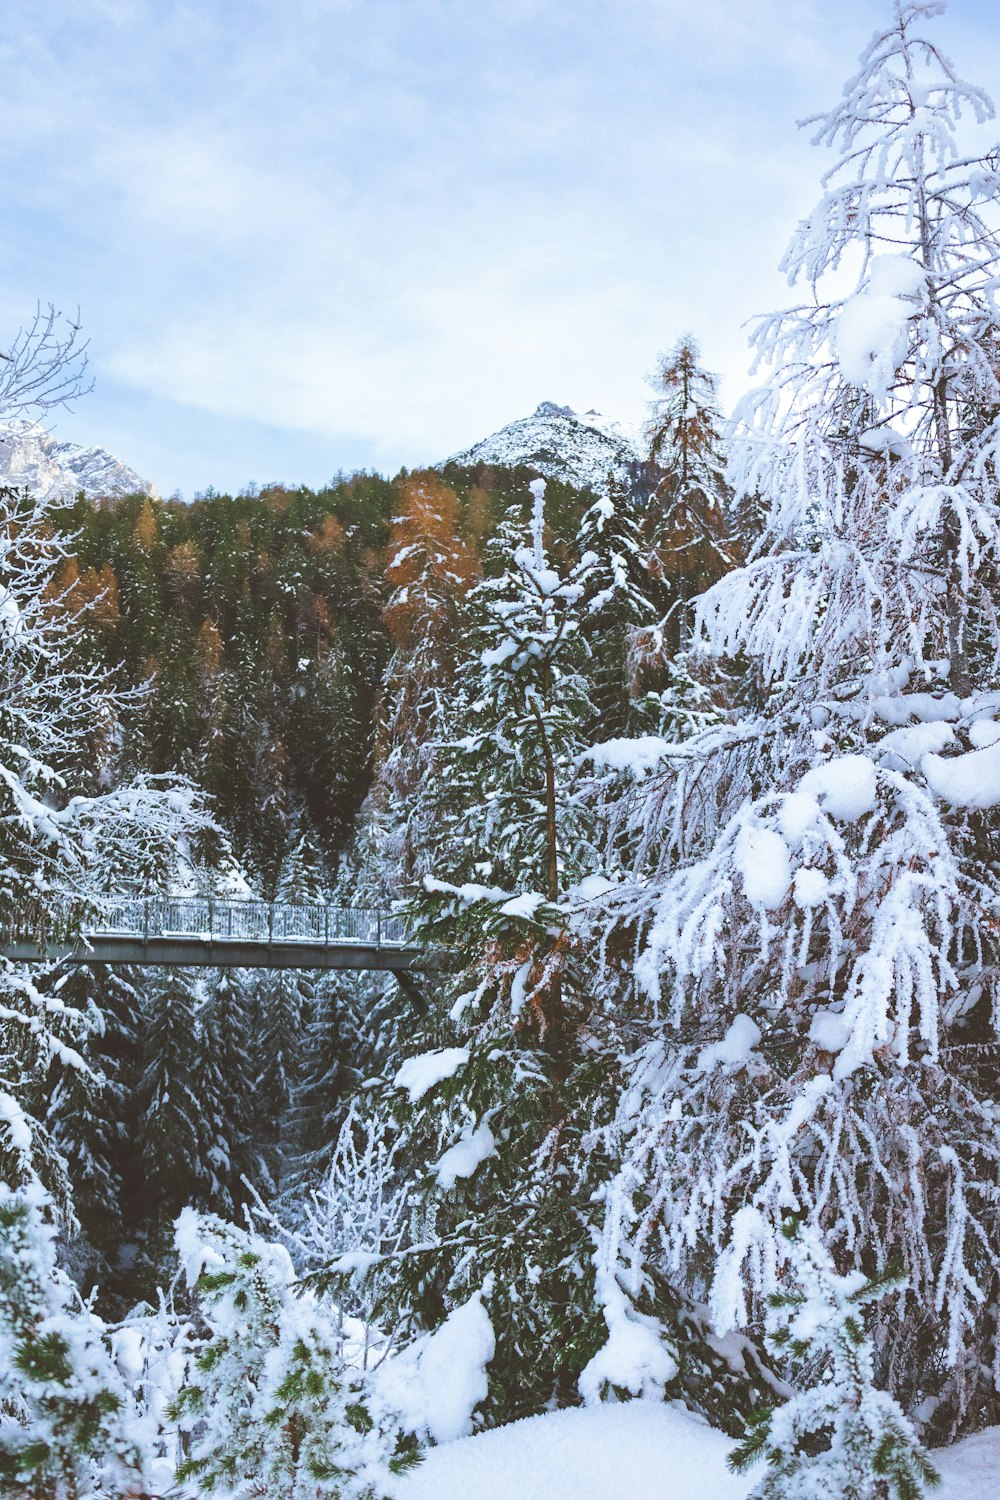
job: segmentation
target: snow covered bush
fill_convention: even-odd
[[[605,1148],[621,1162],[607,1206],[623,1227],[605,1241],[633,1267],[652,1268],[710,1305],[718,1333],[746,1325],[775,1287],[785,1253],[782,1217],[791,1210],[818,1227],[840,1267],[875,1275],[900,1254],[908,1287],[905,1316],[888,1318],[876,1343],[879,1378],[940,1437],[1000,1414],[996,1309],[1000,1287],[1000,1101],[989,1057],[996,1041],[998,896],[989,847],[997,831],[1000,784],[992,775],[1000,628],[994,610],[1000,530],[996,485],[1000,250],[996,156],[970,157],[960,133],[993,114],[985,94],[961,80],[921,28],[942,6],[896,0],[893,24],[874,38],[836,108],[816,120],[816,140],[839,150],[818,206],[801,221],[783,267],[809,284],[807,302],[763,320],[755,336],[759,361],[774,365],[770,380],[737,411],[731,470],[737,501],[765,497],[769,515],[754,557],[714,585],[696,605],[696,646],[737,667],[730,712],[663,755],[663,773],[638,782],[615,811],[612,836],[631,862],[631,878],[606,897],[592,936],[603,945],[607,985],[634,970],[633,999],[650,1018]]]
[[[416,1443],[401,1433],[393,1416],[381,1409],[369,1384],[344,1367],[336,1309],[296,1280],[287,1250],[219,1219],[187,1209],[177,1221],[177,1249],[208,1333],[170,1415],[191,1433],[188,1455],[178,1471],[180,1480],[195,1480],[201,1493],[240,1498],[266,1493],[277,1500],[329,1496],[345,1500],[380,1500],[392,1491],[394,1477],[418,1460]]]
[[[790,1357],[816,1371],[814,1384],[776,1409],[760,1414],[730,1460],[739,1471],[766,1457],[770,1470],[751,1495],[754,1500],[915,1500],[939,1479],[898,1403],[874,1385],[872,1345],[865,1332],[863,1308],[902,1287],[901,1278],[890,1270],[873,1279],[858,1271],[839,1277],[818,1231],[790,1220],[785,1224],[793,1289],[769,1295],[769,1342],[776,1357]]]
[[[143,1449],[129,1423],[124,1384],[108,1353],[100,1323],[80,1302],[76,1289],[56,1264],[51,1207],[36,1187],[19,1194],[0,1184],[0,1487],[11,1500],[86,1500],[99,1496],[115,1497],[144,1491]]]

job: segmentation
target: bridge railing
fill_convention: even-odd
[[[100,898],[100,911],[81,922],[84,936],[132,936],[144,939],[178,937],[285,944],[299,942],[317,945],[405,946],[410,939],[401,916],[369,908],[276,903],[249,900],[151,895]],[[73,911],[79,909],[79,898],[54,896],[43,898],[31,913],[25,913],[23,936],[64,931]]]

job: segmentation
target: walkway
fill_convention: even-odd
[[[64,898],[43,899],[35,910],[9,925],[0,938],[0,954],[14,961],[162,965],[283,969],[362,969],[403,973],[420,965],[424,952],[409,939],[400,917],[370,909],[207,898],[147,896],[103,899],[101,916],[83,921],[80,941],[68,935],[76,930]]]

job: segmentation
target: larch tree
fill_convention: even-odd
[[[719,406],[716,378],[700,365],[700,350],[692,336],[686,336],[661,358],[652,384],[656,392],[646,430],[650,460],[660,476],[649,500],[646,520],[648,568],[661,583],[671,609],[670,640],[675,649],[685,642],[690,627],[685,612],[691,600],[731,568],[735,545],[731,536],[730,493],[725,477],[724,424]]]
[[[996,678],[1000,639],[993,588],[1000,545],[996,468],[1000,428],[997,368],[998,156],[969,154],[962,132],[993,116],[986,94],[962,81],[923,28],[941,4],[896,0],[891,24],[874,37],[835,109],[813,120],[816,141],[837,151],[818,206],[801,221],[782,265],[810,294],[801,305],[764,319],[754,334],[758,357],[773,373],[739,408],[730,473],[737,495],[768,498],[766,533],[756,558],[719,581],[697,602],[696,638],[707,653],[749,661],[752,688],[724,722],[693,737],[622,807],[618,833],[632,843],[634,878],[605,903],[620,940],[632,943],[637,991],[650,1007],[650,1039],[634,1058],[609,1151],[620,1154],[615,1262],[653,1266],[709,1301],[718,1331],[746,1325],[774,1289],[787,1250],[780,1223],[789,1210],[819,1228],[839,1270],[878,1274],[898,1255],[906,1278],[905,1310],[882,1319],[876,1340],[878,1377],[939,1439],[1000,1414],[996,1314],[1000,1273],[995,1072],[984,1063],[996,1041],[998,897],[989,851],[1000,803]]]
[[[424,804],[418,793],[420,785],[433,773],[435,739],[444,720],[443,708],[454,676],[462,603],[477,574],[474,551],[461,532],[458,497],[435,473],[420,472],[404,480],[393,520],[386,564],[386,576],[391,592],[382,615],[394,648],[383,679],[382,754],[369,812],[376,821],[393,829],[392,854],[383,841],[382,854],[396,867],[392,875],[395,895],[421,868],[422,830],[412,824]],[[379,809],[380,795],[387,805]]]

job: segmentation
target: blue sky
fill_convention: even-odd
[[[889,12],[888,0],[396,0],[6,0],[0,44],[4,214],[0,336],[5,343],[38,298],[81,313],[91,344],[95,391],[55,424],[56,436],[108,446],[169,494],[276,480],[320,484],[340,469],[434,462],[548,400],[635,420],[641,416],[656,352],[692,330],[731,402],[746,383],[745,319],[789,297],[775,266],[796,218],[813,204],[823,160],[794,120],[833,103],[871,31]],[[964,75],[1000,94],[1000,21],[996,0],[955,0],[933,29]]]

